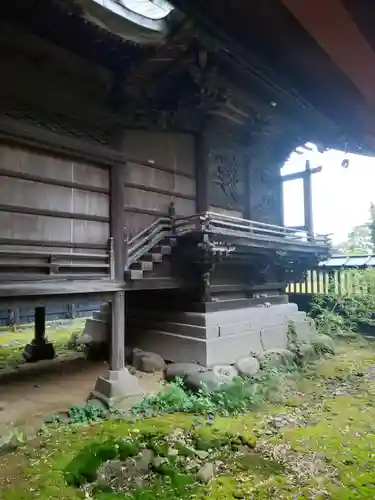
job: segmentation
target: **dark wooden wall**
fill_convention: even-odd
[[[42,250],[46,244],[51,251],[61,251],[65,248],[73,248],[82,249],[86,247],[107,249],[109,236],[109,170],[89,162],[84,162],[15,145],[10,145],[3,143],[0,147],[0,223],[1,231],[0,240],[3,249],[12,250],[14,244],[18,244],[25,248],[32,246],[34,250]]]
[[[142,165],[135,161],[126,164],[125,183],[125,201],[126,223],[130,238],[149,225],[158,218],[168,214],[169,203],[174,202],[177,215],[193,215],[196,211],[196,187],[194,135],[166,132],[151,132],[135,130],[126,130],[124,136],[122,147],[127,155],[139,161],[148,162],[149,166]]]

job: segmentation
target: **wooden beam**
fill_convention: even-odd
[[[330,57],[333,61],[354,84],[370,104],[375,104],[375,54],[346,9],[340,0],[283,0],[283,4],[287,7],[294,16]]]

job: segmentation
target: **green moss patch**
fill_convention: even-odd
[[[0,497],[4,500],[29,500],[37,498],[49,500],[76,500],[86,498],[97,500],[206,499],[226,500],[237,498],[264,500],[272,498],[283,499],[375,499],[375,381],[375,350],[373,344],[351,341],[338,344],[336,357],[323,359],[298,374],[282,381],[286,396],[283,402],[265,404],[255,411],[229,416],[210,417],[176,413],[131,420],[110,420],[81,425],[59,426],[7,456],[1,457]],[[202,467],[207,464],[208,475],[205,480],[200,474]],[[97,480],[104,474],[110,475],[106,484]],[[123,469],[125,480],[115,472]],[[211,463],[214,467],[214,476],[209,476]]]

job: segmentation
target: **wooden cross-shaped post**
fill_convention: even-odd
[[[322,166],[318,167],[312,168],[309,160],[306,160],[305,167],[302,178],[303,179],[304,199],[304,222],[305,230],[307,231],[309,238],[313,238],[314,234],[313,207],[312,184],[312,174],[320,172],[322,170]]]
[[[305,164],[305,168],[302,172],[298,172],[286,175],[281,178],[283,182],[299,179],[303,179],[304,205],[304,224],[303,228],[308,234],[309,239],[313,239],[314,235],[313,212],[312,180],[312,176],[313,174],[321,172],[322,168],[321,166],[312,168],[310,162],[310,160],[306,160]]]

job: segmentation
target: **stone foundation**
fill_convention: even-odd
[[[165,360],[175,362],[195,362],[205,366],[211,366],[217,364],[232,364],[239,358],[254,353],[260,353],[267,349],[287,347],[287,334],[290,320],[295,326],[297,335],[302,340],[307,340],[316,333],[314,325],[307,321],[305,313],[299,311],[295,304],[284,303],[266,306],[257,306],[202,313],[191,312],[141,311],[133,311],[128,329],[131,333],[130,340],[135,347],[160,354]]]
[[[194,362],[206,366],[225,363],[232,364],[241,357],[260,353],[267,349],[286,348],[289,322],[293,322],[298,337],[302,340],[307,340],[316,335],[315,326],[307,320],[306,313],[299,311],[296,304],[283,302],[264,305],[246,305],[246,307],[238,307],[238,301],[233,301],[234,308],[232,309],[226,300],[221,309],[220,303],[206,305],[209,312],[189,312],[161,309],[157,310],[143,309],[133,309],[128,312],[126,339],[130,346],[159,354],[164,360],[174,362]],[[109,320],[107,309],[104,305],[101,312],[95,314],[94,319],[87,321],[81,341],[97,343],[105,342],[108,329],[107,325]]]

